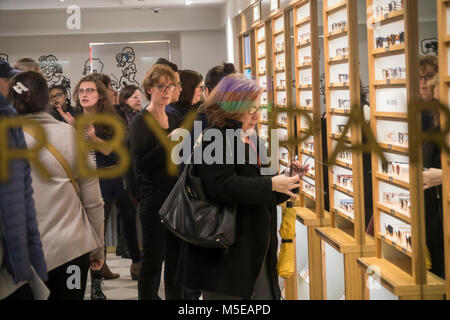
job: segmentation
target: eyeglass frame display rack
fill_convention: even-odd
[[[408,132],[412,132],[421,126],[420,119],[411,110],[411,105],[418,102],[419,82],[418,71],[418,5],[417,0],[402,0],[403,8],[377,17],[374,13],[374,0],[367,0],[368,41],[369,63],[369,73],[371,116],[371,129],[385,155],[387,153],[408,156],[409,174],[409,182],[405,182],[394,174],[386,173],[381,173],[379,155],[372,151],[372,174],[374,213],[374,232],[376,248],[376,257],[359,258],[358,263],[362,270],[361,275],[367,279],[367,273],[377,272],[376,277],[382,286],[401,299],[442,299],[444,288],[442,281],[437,277],[426,271],[425,262],[425,233],[424,196],[422,178],[422,149],[420,145],[415,148],[401,147],[378,140],[378,122],[385,121],[407,122]],[[406,87],[407,114],[378,111],[377,96],[377,89],[394,88],[403,88]],[[411,225],[410,237],[411,241],[411,251],[394,241],[394,237],[390,239],[381,232],[381,212],[389,217]],[[380,201],[380,183],[409,190],[410,196],[410,218],[403,214],[400,209],[393,209],[388,205]],[[380,48],[375,48],[375,32],[376,24],[387,25],[404,20],[404,44],[389,44]],[[382,75],[385,80],[377,80],[376,73],[376,60],[405,53],[405,79],[397,79]],[[370,298],[368,290],[364,290],[366,300]],[[412,157],[417,158],[416,162],[411,162]]]
[[[308,272],[309,282],[309,299],[314,300],[322,300],[324,296],[321,247],[321,240],[314,230],[318,227],[330,226],[330,215],[324,210],[322,140],[320,100],[320,65],[318,19],[318,5],[317,0],[301,0],[293,3],[294,39],[295,60],[296,108],[309,113],[312,120],[314,151],[308,151],[303,148],[302,144],[298,145],[298,152],[299,160],[303,165],[303,157],[311,158],[314,162],[314,175],[306,174],[307,178],[314,181],[315,193],[314,197],[304,192],[303,187],[307,182],[301,181],[300,206],[296,207],[297,215],[297,220],[307,228],[308,250],[308,269],[314,272]],[[309,130],[308,126],[303,124],[301,116],[297,116],[297,136],[304,134]],[[303,85],[299,70],[311,70],[311,84]],[[311,91],[311,103],[309,107],[301,102],[306,99],[301,99],[302,91]],[[309,39],[301,41],[299,37],[301,28],[309,26]],[[299,20],[299,10],[309,4],[309,15]],[[300,58],[300,51],[307,48],[310,50],[310,59],[306,63],[304,57]],[[298,63],[301,59],[304,63]]]
[[[449,59],[450,45],[450,16],[448,10],[450,10],[450,0],[437,0],[438,16],[437,14],[438,20],[439,56],[440,71],[439,78],[440,101],[449,108],[450,104],[450,76],[449,67],[450,63]],[[441,159],[443,174],[443,184],[442,184],[444,239],[445,260],[446,290],[446,299],[450,301],[450,178],[445,179],[444,177],[450,177],[450,155],[442,153],[442,161]],[[441,127],[445,128],[445,118],[441,115]],[[446,141],[450,146],[450,134]]]
[[[351,138],[345,138],[332,133],[332,119],[335,115],[342,116],[349,116],[348,113],[338,113],[336,106],[331,105],[331,90],[348,90],[350,94],[350,108],[347,112],[352,113],[355,108],[360,108],[359,50],[358,35],[358,18],[357,1],[347,0],[334,2],[331,6],[328,6],[329,0],[323,0],[323,7],[325,78],[327,114],[327,145],[329,158],[333,151],[333,141],[340,141],[344,139],[353,146],[362,145],[362,129],[360,123],[352,122],[351,129]],[[332,168],[328,168],[329,174],[329,180],[331,227],[317,228],[316,231],[323,241],[332,247],[344,257],[344,280],[345,300],[359,300],[363,298],[365,285],[356,261],[358,257],[374,256],[375,252],[375,246],[373,240],[365,233],[364,198],[363,173],[363,153],[359,151],[352,151],[352,166],[336,162],[337,166],[352,171],[353,192],[338,187],[335,182]],[[354,218],[349,217],[338,211],[334,202],[334,191],[343,193],[347,196],[353,198],[353,206]],[[330,58],[330,42],[347,36],[348,44],[347,56],[341,56]],[[348,63],[348,81],[336,84],[332,83],[331,66],[342,64]],[[329,16],[342,11],[346,12],[346,26],[330,32],[329,23]],[[324,299],[326,299],[326,284],[324,280]],[[326,257],[324,257],[324,266]]]

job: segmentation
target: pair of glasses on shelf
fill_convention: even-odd
[[[306,150],[308,150],[312,152],[314,151],[314,142],[304,142],[303,144],[303,148]]]
[[[287,123],[288,120],[286,116],[282,116],[279,118],[281,123],[287,124]]]
[[[347,47],[343,47],[345,48],[337,48],[336,51],[336,56],[344,56],[349,54],[349,48]]]
[[[382,71],[383,78],[386,80],[389,79],[402,79],[406,78],[406,68],[398,67],[393,67],[389,68],[383,68]]]
[[[283,99],[278,100],[278,104],[282,106],[286,106],[287,102],[287,98],[281,98]]]
[[[309,62],[311,62],[311,56],[303,56],[303,61],[304,63]]]
[[[332,32],[333,32],[344,29],[347,25],[347,22],[343,20],[336,22],[331,24],[331,28]]]
[[[347,74],[338,74],[338,78],[340,83],[344,83],[349,81],[349,75]]]
[[[392,34],[385,37],[378,37],[374,40],[376,40],[376,48],[380,48],[387,47],[394,45],[398,45],[404,43],[404,32],[401,32],[397,34]]]
[[[410,195],[406,193],[396,193],[384,192],[383,195],[383,201],[389,204],[398,206],[400,209],[406,212],[410,212],[411,205],[410,200]]]
[[[389,2],[386,6],[375,6],[374,11],[376,17],[380,16],[393,12],[401,10],[403,7],[403,0],[399,0],[401,1],[393,1]]]
[[[406,132],[388,132],[386,135],[387,141],[390,142],[397,143],[403,145],[408,145],[408,133]]]
[[[276,51],[280,51],[283,50],[284,46],[284,42],[277,42],[276,41],[275,46]]]
[[[338,133],[341,134],[343,133],[347,125],[343,124],[339,124],[338,126],[337,124]]]
[[[349,213],[353,213],[354,211],[354,200],[340,200],[339,203],[340,210],[341,209]]]
[[[384,225],[385,227],[385,236],[407,248],[410,249],[412,244],[411,232],[410,227],[402,226],[398,226],[385,223]]]
[[[338,105],[339,109],[350,109],[350,100],[348,99],[338,99]]]
[[[348,150],[343,151],[339,152],[339,158],[342,159],[349,161],[352,161],[352,152]]]
[[[284,69],[285,65],[283,61],[278,61],[277,65],[278,69]]]
[[[382,164],[382,172],[386,174],[393,174],[399,176],[407,176],[409,173],[409,163],[401,162],[387,162],[386,164]]]
[[[314,185],[307,182],[303,186],[304,191],[315,196],[315,194],[316,190]],[[304,179],[303,181],[305,182]]]
[[[312,99],[305,99],[305,103],[306,107],[311,107],[312,105]]]
[[[298,38],[299,42],[304,42],[310,40],[311,37],[310,32],[306,32],[308,33],[303,33],[299,34]]]
[[[346,187],[352,187],[353,189],[353,176],[351,175],[337,175],[337,182],[342,185]]]

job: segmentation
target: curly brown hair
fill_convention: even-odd
[[[211,93],[205,102],[202,108],[206,113],[209,123],[214,126],[221,128],[225,126],[228,119],[237,120],[242,116],[242,113],[248,111],[253,105],[263,91],[263,90],[255,81],[247,79],[243,74],[235,73],[223,78]]]
[[[161,64],[156,64],[149,70],[148,70],[143,81],[143,90],[146,97],[149,102],[151,100],[151,96],[149,92],[148,92],[150,88],[158,84],[161,77],[165,77],[174,84],[176,83],[176,77],[174,71],[169,67],[165,65]]]
[[[99,97],[97,104],[96,113],[106,113],[116,115],[115,111],[108,96],[108,90],[98,76],[94,75],[87,75],[80,80],[75,87],[73,98],[75,102],[75,112],[81,114],[83,111],[79,98],[78,91],[81,84],[87,82],[91,82],[95,84]],[[112,128],[108,126],[100,125],[95,124],[96,131],[101,138],[112,136],[113,132]]]

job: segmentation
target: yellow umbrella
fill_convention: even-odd
[[[281,226],[279,231],[282,239],[282,242],[278,260],[277,268],[279,276],[285,279],[291,278],[294,272],[295,266],[295,250],[293,241],[295,236],[295,230],[296,212],[294,208],[292,202],[288,202],[287,205],[283,209]]]

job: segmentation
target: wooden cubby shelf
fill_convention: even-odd
[[[358,245],[355,240],[356,239],[349,234],[353,231],[351,230],[342,230],[338,228],[326,227],[328,228],[319,228],[315,230],[321,237],[326,242],[340,253],[344,254],[347,253],[375,253],[375,245],[374,241],[370,236],[366,236],[365,240],[366,244],[362,245]]]
[[[445,284],[442,280],[431,273],[427,271],[426,280],[427,284],[423,285],[416,284],[415,278],[403,270],[395,264],[390,262],[387,260],[374,257],[368,258],[357,258],[358,263],[365,272],[367,269],[374,270],[375,266],[380,272],[379,277],[382,285],[395,295],[401,297],[407,297],[409,296],[418,298],[424,295],[426,295],[436,299],[442,298],[442,293],[445,289]]]

